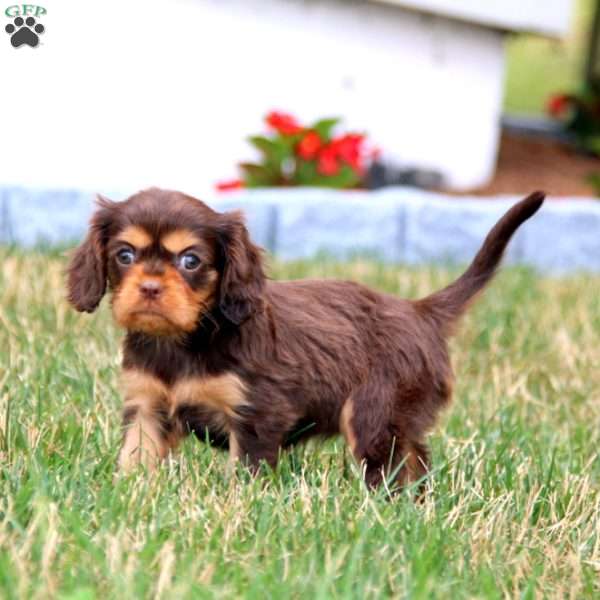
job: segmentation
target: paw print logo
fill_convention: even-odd
[[[44,26],[38,22],[36,25],[36,20],[30,16],[25,20],[21,17],[16,17],[13,22],[15,24],[10,24],[6,25],[5,30],[7,34],[11,35],[10,40],[12,45],[16,48],[25,44],[35,48],[39,43],[39,34],[42,34],[45,30]]]

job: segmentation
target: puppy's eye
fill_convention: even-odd
[[[200,265],[200,259],[195,254],[191,253],[186,253],[180,257],[179,262],[180,267],[188,271],[193,271],[197,269]]]
[[[124,266],[131,265],[135,259],[135,255],[134,251],[128,248],[123,248],[117,253],[116,257],[118,263]]]

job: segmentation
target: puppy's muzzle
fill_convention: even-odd
[[[140,295],[147,300],[155,300],[159,298],[163,292],[163,287],[161,283],[155,280],[145,280],[140,283],[139,288]]]

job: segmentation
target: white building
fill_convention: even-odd
[[[307,121],[324,116],[342,116],[347,127],[365,131],[391,161],[441,171],[450,185],[462,189],[485,183],[494,171],[503,91],[505,33],[513,30],[559,37],[567,28],[571,0],[239,0],[94,0],[84,3],[73,0],[40,0],[48,13],[39,19],[47,28],[37,48],[11,46],[3,29],[12,19],[3,13],[0,52],[2,75],[0,154],[0,184],[131,191],[150,185],[173,187],[205,196],[215,181],[236,175],[236,163],[253,155],[244,137],[262,129],[262,116],[272,108],[288,111]]]

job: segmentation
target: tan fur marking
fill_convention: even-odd
[[[168,393],[167,386],[157,378],[138,370],[130,369],[123,371],[121,381],[124,396],[127,402],[136,399],[142,400],[144,404],[149,403],[154,404],[166,400]]]
[[[230,419],[238,418],[235,409],[246,404],[245,394],[246,388],[240,378],[233,374],[225,374],[220,376],[208,377],[196,377],[185,380],[175,385],[173,392],[173,408],[180,404],[198,404],[222,413]]]
[[[356,454],[357,444],[356,437],[351,422],[353,415],[353,406],[352,401],[349,397],[344,404],[341,411],[340,416],[339,428],[346,441],[354,454]]]
[[[161,437],[158,425],[154,419],[148,416],[141,410],[135,418],[133,422],[127,429],[124,436],[123,445],[119,457],[119,466],[122,471],[129,472],[138,465],[143,465],[149,470],[154,470],[160,460],[164,458],[169,450],[168,446]]]
[[[414,481],[418,479],[417,472],[418,474],[419,463],[417,455],[413,452],[409,452],[405,458],[405,463],[407,474],[407,479],[409,482]]]
[[[162,236],[160,241],[162,246],[172,253],[177,254],[188,248],[202,243],[202,240],[189,230],[185,229],[176,229],[176,230],[169,232]]]
[[[135,225],[128,225],[118,236],[118,240],[129,244],[135,248],[144,248],[148,246],[152,243],[152,237],[146,230],[139,226]]]
[[[150,375],[136,370],[130,369],[123,372],[122,379],[125,401],[125,409],[134,407],[137,411],[133,420],[127,427],[124,434],[123,444],[119,456],[119,466],[121,471],[130,472],[136,465],[143,464],[148,470],[153,470],[161,459],[165,458],[170,448],[176,446],[177,440],[173,439],[165,440],[160,429],[160,424],[155,417],[155,409],[167,407],[168,397],[168,389],[161,381]]]
[[[239,442],[236,435],[233,431],[229,431],[229,452],[228,463],[227,467],[229,472],[233,471],[236,463],[240,460],[241,456],[241,451],[240,447]]]
[[[200,405],[213,411],[211,419],[212,427],[230,435],[230,461],[238,460],[240,452],[238,441],[230,426],[231,421],[239,417],[234,409],[246,404],[246,387],[240,378],[231,373],[212,377],[195,377],[180,382],[170,387],[151,375],[137,370],[130,369],[123,372],[122,381],[125,398],[125,408],[136,408],[137,412],[125,432],[123,444],[119,458],[120,470],[128,471],[138,464],[142,464],[149,469],[154,469],[158,462],[176,447],[184,434],[179,427],[175,427],[166,438],[161,429],[161,425],[156,416],[157,408],[173,417],[179,405]]]
[[[197,291],[192,290],[173,266],[166,267],[164,274],[159,276],[145,274],[144,264],[136,264],[130,268],[118,289],[114,293],[112,308],[115,319],[118,324],[130,330],[142,331],[156,335],[176,335],[194,330],[201,314],[209,310],[216,289],[217,273],[211,272],[207,286]],[[152,303],[151,312],[143,312],[148,310],[148,303],[140,293],[140,285],[149,279],[159,282],[163,288],[162,294]]]

